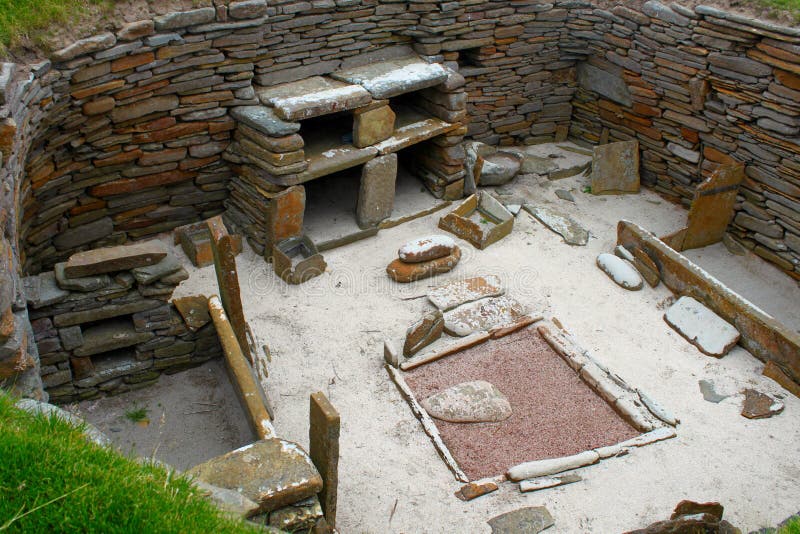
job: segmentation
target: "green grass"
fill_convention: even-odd
[[[134,409],[129,410],[125,413],[125,417],[132,422],[137,423],[143,421],[147,419],[147,408],[140,408]]]
[[[56,26],[73,24],[86,14],[91,6],[98,6],[107,7],[111,5],[110,0],[0,0],[0,53],[6,54],[9,48],[17,47],[26,41],[36,46],[47,48],[47,36],[50,30]]]
[[[778,534],[800,534],[800,518],[792,518],[786,525],[782,527],[778,530]]]
[[[227,518],[216,508],[199,496],[196,489],[185,479],[171,474],[163,468],[155,465],[142,465],[111,450],[89,443],[80,431],[57,417],[30,414],[16,409],[8,396],[0,391],[0,449],[2,456],[0,463],[0,532],[60,532],[113,533],[117,532],[252,533],[254,529],[243,521],[234,521]]]
[[[796,23],[800,22],[800,0],[745,0],[744,4],[758,9],[759,7],[768,9],[769,15],[776,18],[782,13],[786,13],[790,15]]]

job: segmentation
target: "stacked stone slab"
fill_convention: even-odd
[[[132,246],[121,246],[75,254],[68,261],[57,264],[54,271],[47,271],[24,279],[31,321],[40,359],[43,385],[52,402],[62,403],[120,393],[152,384],[163,373],[172,373],[197,365],[222,354],[218,339],[209,319],[204,297],[195,306],[183,302],[180,312],[170,301],[174,288],[189,275],[175,257],[168,253],[160,242],[154,241]]]
[[[125,26],[115,34],[107,33],[81,41],[55,53],[51,61],[39,66],[39,78],[55,92],[51,100],[43,99],[58,123],[36,134],[26,163],[27,185],[20,200],[25,210],[20,230],[26,242],[28,271],[49,268],[79,249],[115,244],[147,236],[220,213],[228,193],[229,170],[220,155],[228,146],[233,125],[226,108],[254,102],[252,83],[254,65],[247,60],[265,36],[266,2],[239,2],[221,11],[209,8],[169,14]]]
[[[412,147],[402,155],[435,196],[454,199],[463,196],[463,150],[460,146],[465,129],[462,125],[466,120],[466,99],[463,76],[436,63],[427,63],[404,49],[382,55],[380,61],[351,64],[326,76],[317,76],[255,89],[262,105],[238,107],[231,112],[237,124],[234,140],[225,155],[235,173],[231,181],[231,196],[226,202],[226,221],[247,235],[248,240],[258,253],[270,257],[274,247],[283,240],[301,237],[305,196],[304,183],[355,166],[364,165],[357,213],[359,226],[371,228],[390,215],[394,197],[397,152]],[[351,138],[343,140],[333,134],[328,139],[314,128],[301,132],[302,121],[334,114]],[[307,136],[314,138],[314,146],[309,146]],[[404,97],[401,105],[397,105],[395,97]]]

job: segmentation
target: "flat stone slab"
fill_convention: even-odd
[[[148,266],[133,268],[131,272],[138,283],[144,285],[148,285],[156,282],[172,274],[176,273],[182,269],[182,264],[174,255],[168,254],[166,258],[157,263]]]
[[[438,419],[455,423],[500,422],[512,416],[512,409],[508,400],[497,387],[486,381],[478,380],[458,384],[423,399],[421,403],[431,417]]]
[[[436,63],[428,63],[417,57],[412,57],[396,59],[338,71],[331,74],[334,79],[360,85],[370,92],[374,98],[379,99],[389,98],[443,83],[447,79],[448,74],[444,67]]]
[[[88,356],[131,346],[147,341],[155,335],[151,332],[136,332],[132,320],[126,319],[115,319],[87,328],[83,332],[83,344],[74,350],[75,356]]]
[[[405,113],[402,115],[398,112],[396,127],[392,135],[385,140],[373,145],[379,152],[382,155],[393,153],[413,145],[442,134],[453,128],[453,124],[449,123],[437,118],[431,117],[425,118],[422,114]]]
[[[25,295],[28,304],[35,309],[53,305],[63,301],[70,296],[70,292],[59,287],[54,271],[49,271],[34,276],[30,276],[23,279],[23,285],[25,289]]]
[[[784,403],[768,395],[753,389],[744,389],[744,398],[741,415],[750,419],[756,419],[769,418],[782,412],[784,408]]]
[[[357,148],[351,145],[347,145],[339,148],[334,148],[326,150],[316,154],[310,153],[310,149],[306,151],[308,166],[305,171],[297,175],[296,179],[293,180],[291,185],[299,184],[323,176],[359,165],[363,164],[372,159],[379,153],[375,147]]]
[[[398,250],[398,256],[401,261],[408,263],[416,263],[439,258],[451,254],[456,247],[456,243],[452,238],[438,234],[421,238],[407,243]]]
[[[607,253],[601,253],[596,260],[597,266],[604,272],[619,286],[632,291],[641,289],[643,286],[643,282],[642,278],[635,268],[624,260],[614,255]]]
[[[611,194],[638,193],[640,189],[639,160],[638,140],[611,143],[594,147],[591,178],[591,193],[596,194]]]
[[[523,508],[502,514],[489,520],[488,523],[492,529],[492,534],[536,534],[554,525],[554,521],[548,510],[544,507],[529,507]]]
[[[524,493],[537,491],[549,488],[578,482],[582,480],[582,476],[572,473],[566,475],[539,477],[520,481],[520,491]]]
[[[71,278],[79,278],[106,273],[132,269],[152,265],[167,257],[167,251],[163,243],[157,240],[153,240],[141,243],[96,249],[74,254],[69,258],[64,267],[64,276]]]
[[[505,289],[501,283],[500,278],[494,275],[487,275],[452,281],[432,289],[427,294],[428,300],[440,310],[446,311],[466,303],[489,297],[495,297],[505,294]]]
[[[112,284],[111,278],[106,274],[84,277],[68,278],[65,273],[66,262],[61,262],[54,265],[54,271],[57,284],[62,289],[72,291],[90,292],[100,290]]]
[[[296,133],[300,130],[300,124],[296,122],[289,122],[279,118],[273,109],[263,105],[261,106],[244,106],[232,108],[231,115],[234,119],[262,133],[272,137],[281,137],[290,135]]]
[[[465,501],[469,501],[479,497],[498,490],[499,488],[497,483],[492,480],[477,480],[463,485],[459,490],[455,492],[455,496],[461,500]]]
[[[664,320],[680,334],[704,353],[716,357],[724,356],[739,341],[740,335],[738,330],[700,302],[691,297],[683,296],[668,309],[664,316]]]
[[[208,484],[237,491],[247,498],[259,505],[259,512],[269,512],[315,495],[322,489],[323,481],[308,455],[297,444],[277,438],[259,441],[204,462],[188,470],[187,474]]]
[[[558,169],[558,165],[553,159],[533,154],[530,153],[531,147],[504,147],[502,152],[511,152],[520,155],[522,159],[519,172],[523,174],[531,174],[546,175]]]
[[[487,298],[464,304],[444,313],[445,325],[445,330],[448,334],[461,337],[480,331],[487,331],[493,328],[509,325],[521,319],[525,314],[525,307],[516,300],[508,296],[503,296]]]
[[[370,103],[372,99],[369,92],[359,85],[349,84],[339,81],[319,76],[314,76],[303,80],[260,89],[257,93],[261,102],[274,107],[277,115],[282,119],[290,121],[302,120],[356,108]]]
[[[132,349],[124,349],[119,351],[115,351],[109,354],[105,354],[95,362],[93,361],[93,373],[89,376],[76,381],[76,385],[80,387],[92,387],[99,383],[105,382],[121,376],[130,375],[151,368],[153,364],[152,360],[137,361],[135,353]]]
[[[441,311],[437,310],[428,313],[408,328],[406,334],[403,350],[403,354],[407,357],[415,354],[441,337],[444,330],[444,323]]]
[[[538,220],[538,221],[557,234],[561,235],[566,243],[572,245],[583,246],[587,244],[589,236],[589,232],[583,228],[580,224],[568,216],[556,210],[540,206],[526,204],[522,207]]]

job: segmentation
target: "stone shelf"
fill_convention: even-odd
[[[300,184],[311,180],[365,163],[378,155],[378,150],[374,147],[368,147],[361,149],[355,147],[351,145],[344,145],[334,148],[318,152],[306,151],[308,166],[307,170],[297,175],[295,184]]]
[[[374,146],[380,155],[390,154],[445,133],[457,126],[431,116],[410,107],[395,106],[396,115],[395,130],[392,136]]]
[[[263,104],[273,107],[277,116],[284,120],[293,121],[307,119],[356,108],[369,104],[372,100],[370,93],[359,85],[350,84],[320,76],[315,76],[304,80],[258,89],[258,97]]]
[[[395,59],[339,71],[331,74],[332,78],[353,84],[358,84],[371,93],[375,99],[384,99],[393,97],[406,93],[434,86],[444,82],[448,76],[447,72],[442,65],[434,63],[428,63],[416,56],[412,56],[405,58]]]

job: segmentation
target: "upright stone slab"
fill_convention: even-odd
[[[640,189],[639,160],[638,140],[617,142],[594,147],[591,180],[591,190],[593,194],[609,194],[638,193]]]
[[[354,127],[353,131],[354,145],[359,148],[370,146],[385,140],[392,136],[394,130],[396,115],[392,109],[387,105],[382,105],[377,107],[371,106],[355,110],[354,115]]]
[[[331,528],[335,528],[337,506],[340,417],[337,411],[321,391],[310,395],[310,416],[309,439],[310,447],[309,454],[314,464],[321,475],[323,482],[323,488],[319,495],[319,499],[326,519]]]
[[[357,223],[362,228],[368,228],[373,227],[391,215],[393,207],[395,194],[395,186],[398,166],[396,153],[378,157],[366,163],[363,168],[357,207]]]
[[[211,243],[220,295],[223,306],[235,333],[242,352],[252,362],[252,357],[246,335],[246,323],[242,306],[236,261],[236,254],[235,247],[232,237],[228,234],[220,215],[207,221],[211,236]]]
[[[588,62],[579,62],[577,68],[577,77],[579,85],[585,89],[596,92],[612,101],[627,107],[632,106],[633,102],[630,92],[622,76],[622,69],[614,65],[607,62],[603,62],[603,68]]]
[[[703,247],[721,241],[729,224],[734,216],[734,208],[739,187],[744,178],[744,166],[739,163],[733,163],[720,166],[709,178],[697,186],[688,216],[687,226],[680,230],[661,239],[678,252],[695,248]]]
[[[266,230],[267,244],[265,251],[268,261],[271,257],[273,246],[286,239],[302,236],[306,198],[305,188],[299,185],[288,188],[272,197],[267,208],[267,226]]]

